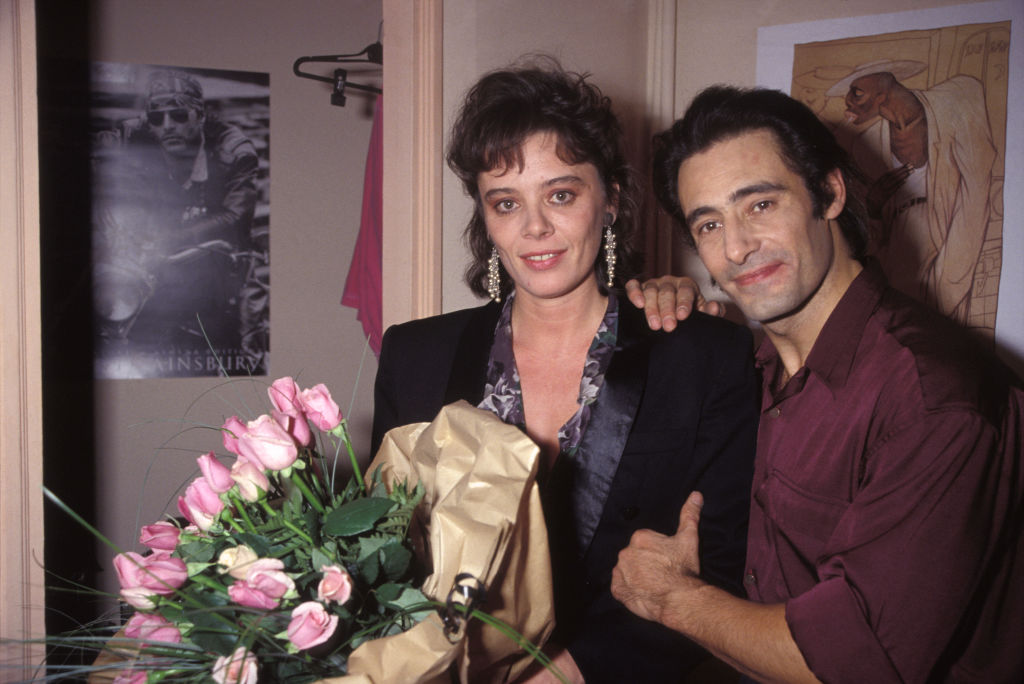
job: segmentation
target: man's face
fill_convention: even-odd
[[[844,196],[840,174],[833,171],[829,183],[839,183],[837,197],[820,218],[814,218],[812,198],[802,178],[786,166],[772,132],[757,129],[717,143],[706,150],[687,159],[680,167],[678,178],[679,196],[687,227],[695,241],[699,255],[713,278],[750,319],[766,323],[781,321],[808,307],[830,274],[835,259],[835,244],[827,219],[833,219],[841,213]]]
[[[203,115],[193,107],[182,106],[172,101],[152,104],[146,114],[148,123],[165,151],[170,154],[178,156],[194,155],[199,147],[203,122]]]
[[[852,82],[845,98],[846,108],[846,117],[849,122],[858,125],[865,124],[879,115],[879,105],[884,101],[885,97],[880,78],[877,74],[871,74],[857,79]]]

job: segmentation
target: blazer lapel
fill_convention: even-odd
[[[620,317],[617,346],[606,373],[603,386],[594,405],[577,455],[571,492],[572,508],[580,558],[587,552],[597,527],[636,414],[646,381],[650,342],[647,337],[638,333],[636,309],[627,301],[620,300]]]
[[[502,305],[492,302],[474,310],[465,327],[460,338],[446,387],[444,405],[463,399],[475,406],[483,399],[483,393],[486,382],[487,365],[494,339],[494,332],[501,310]]]

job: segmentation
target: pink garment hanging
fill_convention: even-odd
[[[377,97],[365,172],[361,222],[349,272],[340,304],[357,309],[357,318],[362,324],[372,350],[379,357],[382,334],[382,127],[382,97]]]

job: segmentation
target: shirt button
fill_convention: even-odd
[[[756,577],[753,570],[748,570],[744,577],[744,584],[748,586],[752,586],[756,585]]]
[[[781,415],[781,411],[780,407],[776,406],[777,407],[773,407],[770,411],[770,415],[773,417],[778,417]]]

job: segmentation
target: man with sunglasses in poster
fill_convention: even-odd
[[[123,150],[133,201],[146,208],[144,220],[155,239],[160,260],[151,269],[151,294],[122,334],[144,345],[173,345],[176,356],[168,375],[195,375],[216,374],[220,362],[233,366],[237,356],[255,359],[265,348],[247,333],[260,325],[260,292],[251,292],[250,260],[241,256],[253,252],[251,231],[257,196],[258,155],[253,144],[238,127],[216,119],[207,109],[202,87],[197,77],[179,70],[156,70],[149,75],[143,113],[134,125],[122,130]],[[226,368],[231,375],[247,369]],[[221,359],[206,353],[211,346]]]

